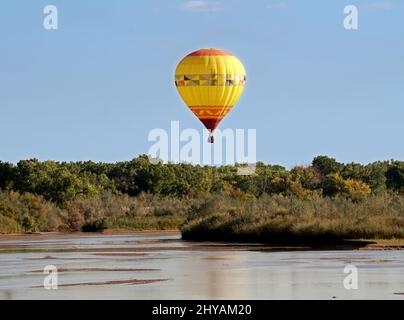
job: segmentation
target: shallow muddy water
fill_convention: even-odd
[[[235,245],[211,242],[201,243],[182,241],[178,233],[140,233],[111,235],[98,234],[38,235],[1,237],[0,242],[0,299],[404,299],[404,251],[328,250],[310,250],[287,248],[273,248],[256,245]],[[344,288],[344,267],[348,264],[356,266],[358,271],[358,290],[348,290]],[[47,265],[55,265],[58,270],[58,289],[48,290],[42,286],[47,275],[42,272]]]

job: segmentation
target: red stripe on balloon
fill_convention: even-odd
[[[201,49],[188,54],[188,56],[231,56],[232,54],[223,50],[215,49]]]

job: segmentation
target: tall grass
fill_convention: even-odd
[[[117,193],[105,192],[95,197],[79,198],[68,202],[62,209],[38,196],[28,193],[21,194],[14,192],[0,192],[0,233],[47,231],[100,231],[106,228],[115,229],[143,230],[148,229],[181,229],[183,239],[196,240],[217,240],[292,243],[317,242],[321,243],[339,241],[343,239],[376,238],[381,239],[404,238],[404,196],[392,193],[372,194],[364,200],[356,201],[341,196],[327,197],[314,193],[307,197],[264,194],[257,198],[238,191],[230,190],[215,194],[201,194],[196,197],[164,197],[143,193],[135,197]]]
[[[0,191],[0,233],[36,232],[53,231],[101,231],[107,228],[136,230],[155,229],[159,230],[176,229],[183,223],[190,205],[190,200],[167,197],[161,197],[143,193],[136,197],[131,197],[127,195],[105,192],[96,197],[79,198],[69,202],[61,209],[54,204],[45,200],[42,196],[35,195],[28,193],[21,194],[14,192]]]
[[[229,197],[222,197],[213,203],[208,202],[203,204],[193,212],[191,217],[182,228],[182,238],[190,240],[221,240],[271,242],[275,243],[336,242],[346,239],[399,238],[404,238],[404,196],[387,194],[371,195],[364,201],[354,201],[340,197],[331,198],[325,197],[316,197],[304,200],[293,196],[270,195],[264,195],[257,199],[240,200]],[[213,210],[206,211],[206,206],[216,206]]]

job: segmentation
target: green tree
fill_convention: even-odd
[[[6,190],[12,188],[14,184],[15,176],[16,173],[15,166],[9,163],[7,163],[0,161],[0,189]]]
[[[336,159],[325,156],[318,156],[314,158],[312,162],[312,166],[317,170],[324,176],[325,176],[332,173],[338,173],[342,170],[343,166],[342,164],[336,161]]]
[[[397,191],[404,191],[404,164],[402,163],[395,163],[387,170],[386,175],[386,183],[388,188]]]

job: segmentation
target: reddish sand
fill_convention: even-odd
[[[119,268],[114,269],[106,268],[59,268],[56,270],[60,273],[61,272],[98,272],[96,271],[105,272],[141,272],[156,271],[160,271],[160,269],[141,269],[125,268],[127,269]],[[33,270],[32,273],[43,273],[43,270]]]
[[[91,255],[100,256],[127,256],[131,257],[133,256],[137,257],[142,256],[147,256],[150,254],[144,253],[95,253]]]
[[[85,286],[106,285],[123,284],[128,284],[135,285],[146,284],[165,281],[170,280],[168,279],[155,279],[143,280],[133,279],[130,279],[126,280],[115,280],[111,281],[95,282],[75,283],[67,284],[61,284],[57,286],[60,287],[66,287]],[[43,288],[43,286],[33,286],[30,288]]]
[[[113,235],[136,234],[180,234],[180,230],[118,230],[106,230],[99,233],[72,232],[45,232],[18,234],[0,234],[0,240],[36,240],[49,239],[74,236],[77,237],[91,237],[95,235]]]

